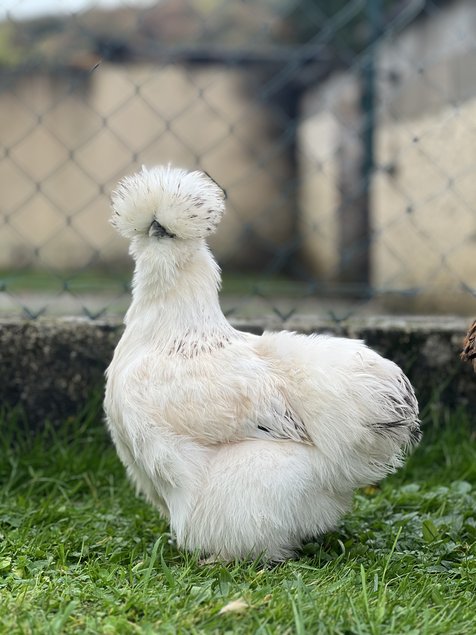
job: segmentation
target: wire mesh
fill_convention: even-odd
[[[108,224],[110,192],[119,178],[143,165],[166,163],[205,170],[228,191],[228,212],[212,245],[224,273],[223,306],[229,315],[251,317],[271,312],[283,320],[295,313],[325,314],[338,321],[356,313],[476,313],[476,5],[470,0],[368,0],[245,1],[241,0],[134,2],[41,2],[45,14],[28,15],[29,1],[0,4],[0,126],[2,146],[0,161],[0,314],[45,315],[80,314],[92,317],[122,313],[128,304],[131,267],[125,244]]]

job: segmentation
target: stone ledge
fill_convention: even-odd
[[[2,380],[0,387],[0,400],[3,405],[11,406],[20,405],[31,425],[41,425],[46,419],[58,422],[81,411],[92,396],[103,390],[104,373],[122,331],[120,320],[91,320],[79,318],[60,318],[31,321],[18,319],[0,319],[0,369]],[[476,412],[476,378],[470,365],[461,363],[459,356],[462,342],[469,320],[453,317],[355,317],[339,322],[305,316],[295,315],[284,323],[275,317],[235,321],[234,325],[241,330],[260,333],[264,330],[294,330],[306,333],[323,332],[364,339],[368,344],[403,367],[415,385],[422,407],[432,398],[451,407],[461,404]]]

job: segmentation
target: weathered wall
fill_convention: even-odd
[[[361,94],[360,81],[356,75],[341,72],[328,80],[325,85],[307,91],[301,102],[301,122],[298,129],[299,165],[299,202],[300,206],[299,227],[302,254],[320,280],[332,282],[339,278],[340,242],[339,238],[343,207],[354,205],[356,194],[360,189],[362,151],[360,102]]]
[[[374,180],[373,228],[378,237],[373,252],[375,286],[382,288],[390,286],[396,290],[412,287],[423,291],[416,300],[420,306],[431,310],[438,295],[447,312],[474,306],[474,299],[462,289],[466,286],[474,289],[476,282],[476,146],[474,140],[474,123],[476,119],[476,51],[473,46],[476,29],[476,4],[470,0],[459,0],[415,24],[389,45],[382,48],[379,64],[379,92],[380,100],[379,123],[376,149],[378,165],[383,167]]]
[[[378,237],[373,246],[373,282],[377,288],[384,289],[389,287],[394,290],[417,289],[419,297],[414,300],[430,311],[439,295],[441,308],[449,312],[476,306],[471,295],[464,292],[464,288],[476,288],[476,146],[468,129],[468,122],[476,121],[476,98],[461,104],[456,115],[452,107],[411,120],[411,132],[413,138],[409,139],[409,122],[385,122],[379,132],[377,150],[380,164],[391,167],[388,172],[380,171],[374,179],[373,197],[373,230]]]
[[[36,321],[0,320],[0,403],[5,406],[19,405],[26,413],[30,425],[41,426],[46,419],[58,422],[81,411],[92,397],[103,391],[104,373],[122,331],[120,321],[90,321],[81,319],[40,320]],[[395,318],[355,318],[339,323],[315,320],[311,315],[291,318],[284,323],[274,318],[240,321],[234,325],[242,330],[260,333],[265,329],[289,329],[306,333],[327,332],[364,339],[372,346],[401,365],[414,383],[422,407],[430,398],[450,406],[461,405],[471,408],[476,417],[476,378],[470,365],[461,363],[459,356],[463,338],[467,325],[465,320],[457,319]]]
[[[476,28],[476,2],[460,0],[449,4],[411,24],[400,36],[388,38],[379,48],[376,85],[378,97],[375,158],[377,168],[372,182],[371,229],[372,286],[379,292],[396,292],[389,301],[393,307],[404,311],[410,307],[423,311],[470,312],[475,308],[474,298],[465,289],[476,285],[476,147],[474,134],[476,117],[476,52],[473,45]],[[361,152],[359,138],[361,121],[358,80],[355,74],[345,73],[308,93],[303,102],[300,142],[302,160],[301,219],[307,234],[304,243],[304,253],[317,275],[336,281],[339,273],[335,247],[337,243],[339,216],[342,205],[354,204],[348,192],[359,188]],[[407,294],[399,300],[397,294],[410,289],[417,291],[414,298]],[[342,174],[348,179],[342,187]]]
[[[293,204],[282,195],[281,186],[291,175],[287,150],[279,145],[270,111],[263,105],[256,105],[256,75],[252,72],[235,68],[173,65],[167,66],[102,64],[90,75],[26,75],[3,82],[0,94],[0,111],[9,114],[0,119],[0,135],[6,152],[0,164],[1,215],[5,221],[0,234],[0,268],[32,265],[56,269],[81,267],[92,262],[107,262],[126,258],[126,246],[109,226],[109,192],[119,178],[144,164],[169,163],[194,169],[198,161],[228,192],[228,212],[212,245],[221,262],[251,266],[264,257],[263,242],[280,244],[290,236]]]

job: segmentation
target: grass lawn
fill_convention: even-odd
[[[40,292],[57,293],[67,291],[75,293],[103,294],[108,292],[113,293],[121,292],[128,293],[132,275],[132,265],[127,269],[109,272],[105,270],[88,268],[82,271],[51,271],[26,269],[22,271],[0,271],[0,290],[6,290],[11,293],[26,292]],[[261,293],[265,295],[281,295],[293,297],[305,297],[314,287],[310,284],[277,274],[225,272],[223,276],[223,293],[242,295],[252,293]]]
[[[354,513],[348,515],[337,531],[306,547],[300,559],[274,568],[261,568],[257,563],[199,566],[196,557],[178,552],[170,542],[167,527],[155,512],[133,494],[104,430],[97,407],[81,419],[68,421],[58,433],[48,429],[36,437],[22,433],[13,441],[12,431],[19,425],[11,414],[3,415],[0,456],[0,633],[79,633],[83,634],[142,633],[190,633],[403,634],[476,634],[476,438],[467,415],[437,411],[427,417],[424,441],[404,469],[380,485],[356,493]]]

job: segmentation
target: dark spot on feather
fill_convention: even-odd
[[[384,437],[391,437],[398,440],[408,433],[409,437],[410,444],[416,444],[421,440],[422,434],[419,425],[419,421],[416,417],[414,420],[404,419],[391,421],[382,423],[378,422],[371,425],[372,430],[377,434]]]

